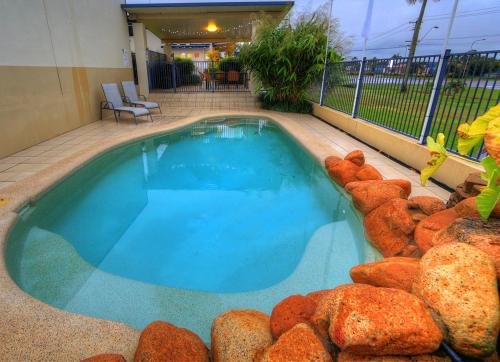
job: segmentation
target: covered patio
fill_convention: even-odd
[[[251,1],[234,3],[229,1],[130,4],[126,3],[121,5],[132,25],[132,41],[135,55],[138,83],[141,94],[148,95],[150,91],[158,89],[191,92],[246,91],[252,88],[248,77],[226,70],[218,69],[218,62],[205,56],[200,52],[188,52],[186,49],[206,47],[209,51],[218,46],[223,48],[228,44],[250,42],[253,38],[258,21],[264,14],[279,21],[285,18],[295,2],[287,0],[276,0],[274,1]],[[174,49],[185,49],[196,68],[188,74],[182,69],[171,69],[169,63],[173,61]],[[163,44],[164,57],[159,60],[148,59],[148,40],[146,29],[153,33]],[[198,77],[193,84],[182,82],[185,77],[191,78],[193,74]]]

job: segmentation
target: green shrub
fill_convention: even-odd
[[[176,67],[184,73],[186,74],[190,74],[194,72],[195,68],[195,66],[192,60],[188,58],[176,58],[174,59]]]
[[[312,83],[321,76],[324,65],[324,59],[327,42],[328,19],[319,13],[299,18],[294,24],[284,24],[278,25],[269,18],[264,17],[257,29],[255,40],[241,49],[239,60],[247,71],[251,72],[260,83],[260,97],[264,107],[277,110],[303,112],[310,112],[311,107],[306,100],[307,92]],[[331,58],[339,59],[338,55],[331,51]]]
[[[177,79],[178,85],[187,85],[197,83],[193,77],[196,75],[195,70],[195,66],[192,60],[188,58],[175,58],[174,60],[176,68]]]
[[[262,107],[262,108],[275,111],[282,112],[307,113],[312,113],[312,104],[306,99],[298,101],[277,101],[267,96],[265,91],[261,91],[258,95],[258,98]]]
[[[241,65],[239,61],[236,57],[226,57],[228,58],[223,58],[219,63],[219,69],[226,72],[233,70],[236,71],[241,72]]]

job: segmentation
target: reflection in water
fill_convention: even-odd
[[[175,132],[138,141],[111,151],[88,164],[59,184],[23,213],[10,236],[7,251],[8,267],[15,281],[28,293],[52,305],[77,312],[125,322],[139,328],[155,319],[164,319],[192,329],[206,336],[210,318],[227,308],[254,308],[269,312],[273,305],[286,295],[333,287],[348,280],[348,268],[376,256],[363,238],[361,226],[348,201],[336,191],[320,166],[304,150],[272,123],[265,120],[232,119],[204,121]]]

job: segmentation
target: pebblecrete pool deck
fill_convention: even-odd
[[[319,162],[329,155],[342,156],[354,149],[363,149],[368,162],[376,167],[387,178],[405,178],[412,181],[413,195],[432,195],[447,199],[448,192],[433,184],[426,188],[420,187],[417,173],[391,160],[336,129],[311,116],[262,111],[257,109],[256,104],[246,98],[228,109],[223,97],[216,102],[208,97],[193,103],[189,97],[179,95],[177,102],[167,102],[165,94],[152,97],[162,103],[163,115],[154,116],[155,123],[143,121],[137,126],[129,120],[117,124],[111,120],[99,121],[60,136],[1,160],[0,167],[4,168],[0,175],[3,182],[0,195],[6,202],[0,206],[0,316],[0,354],[4,360],[55,361],[76,361],[100,353],[121,353],[127,358],[132,358],[140,332],[123,324],[84,316],[63,311],[38,301],[19,289],[9,276],[5,264],[4,251],[7,234],[17,216],[17,211],[62,178],[94,157],[116,146],[134,139],[161,133],[187,125],[208,117],[229,116],[261,116],[273,119],[310,151]]]

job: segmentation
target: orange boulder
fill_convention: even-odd
[[[273,340],[270,328],[270,320],[268,316],[261,312],[253,310],[230,310],[221,314],[213,320],[211,331],[212,362],[239,361],[245,361],[252,362],[260,352],[266,349],[272,344]]]
[[[143,331],[140,337],[139,342],[134,359],[135,362],[150,362],[159,361],[186,362],[190,361],[209,362],[208,350],[203,341],[194,333],[186,329],[177,327],[166,322],[160,321],[155,321],[148,325]]]
[[[418,273],[413,286],[413,292],[423,300],[445,332],[446,339],[457,352],[467,356],[481,358],[489,356],[495,352],[499,330],[500,316],[500,305],[497,286],[497,278],[494,264],[487,254],[473,246],[463,243],[452,243],[433,247],[422,257]]]
[[[477,217],[456,218],[447,228],[443,229],[436,233],[433,239],[433,245],[441,245],[449,243],[458,242],[466,243],[474,246],[486,253],[494,261],[496,268],[498,278],[500,278],[500,220],[496,219],[491,219],[487,222]]]
[[[335,165],[341,160],[343,160],[339,157],[335,156],[329,156],[325,159],[324,164],[325,162],[325,168],[328,170]]]
[[[332,312],[336,311],[344,293],[350,289],[355,288],[369,288],[370,286],[362,284],[345,284],[329,290],[325,290],[321,295],[321,298],[313,315],[310,320],[313,327],[323,340],[329,340],[329,329],[331,316]]]
[[[365,234],[367,239],[381,252],[384,257],[390,257],[400,255],[403,251],[407,250],[408,244],[412,238],[415,225],[409,212],[407,206],[408,201],[404,199],[392,199],[367,214],[364,220]]]
[[[334,289],[324,289],[326,290],[321,290],[312,292],[306,295],[308,297],[312,299],[317,303],[315,304],[319,304],[322,298]]]
[[[382,180],[383,178],[382,174],[374,167],[368,164],[364,164],[366,165],[361,166],[357,173],[356,174],[356,178],[361,181],[372,180]]]
[[[371,184],[364,187],[355,188],[352,194],[352,201],[355,207],[365,215],[391,199],[401,199],[405,198],[405,193],[403,189],[397,185],[385,184]]]
[[[312,328],[306,324],[302,323],[296,325],[291,329],[281,335],[277,342],[270,347],[264,352],[262,357],[257,361],[261,362],[278,362],[301,361],[332,362],[333,359],[323,345],[321,341],[316,335]]]
[[[354,150],[346,155],[344,159],[349,161],[357,165],[358,166],[363,166],[365,162],[365,160],[364,153],[360,150]]]
[[[427,354],[426,355],[408,356],[361,356],[346,352],[340,352],[337,357],[337,362],[406,362],[404,361],[413,362],[451,362],[450,358],[446,356],[431,355]]]
[[[356,283],[368,284],[374,286],[380,287],[395,288],[410,291],[419,266],[419,260],[417,259],[405,257],[390,257],[377,262],[362,264],[351,268],[350,273],[351,279]]]
[[[302,323],[308,323],[316,308],[317,304],[314,299],[306,296],[298,295],[293,295],[286,298],[276,305],[273,309],[270,320],[272,334],[275,339],[279,338],[282,334],[290,329],[297,324]]]
[[[393,179],[391,180],[376,180],[358,181],[354,181],[349,183],[345,185],[345,189],[348,193],[352,193],[356,189],[360,187],[366,187],[371,184],[385,184],[396,185],[402,188],[405,192],[405,198],[408,198],[411,193],[411,182],[407,180],[401,179]]]
[[[329,334],[332,342],[345,352],[362,355],[414,355],[431,353],[437,350],[442,340],[442,335],[440,330],[422,301],[414,295],[402,290],[390,288],[380,288],[359,284],[355,284],[353,288],[345,289],[335,303],[335,309],[330,311],[330,317]]]
[[[83,360],[80,362],[126,362],[125,358],[122,355],[118,354],[100,354]]]
[[[337,163],[328,169],[328,172],[331,178],[339,185],[343,186],[350,182],[357,180],[356,175],[360,167],[350,161],[346,160],[342,160]]]
[[[477,210],[476,201],[476,197],[470,197],[460,201],[456,206],[455,204],[455,209],[457,213],[460,217],[468,217],[466,216],[475,217],[481,217]],[[499,218],[500,216],[500,201],[494,208],[490,217],[494,217]]]
[[[434,247],[433,241],[434,235],[439,231],[447,227],[454,220],[459,217],[454,208],[453,207],[436,213],[429,216],[420,221],[417,225],[415,229],[415,241],[420,249],[423,253],[427,252],[433,245]]]
[[[410,209],[414,209],[422,211],[425,215],[431,215],[437,212],[445,210],[446,206],[444,202],[440,199],[436,197],[428,196],[416,196],[410,198],[408,205]]]

